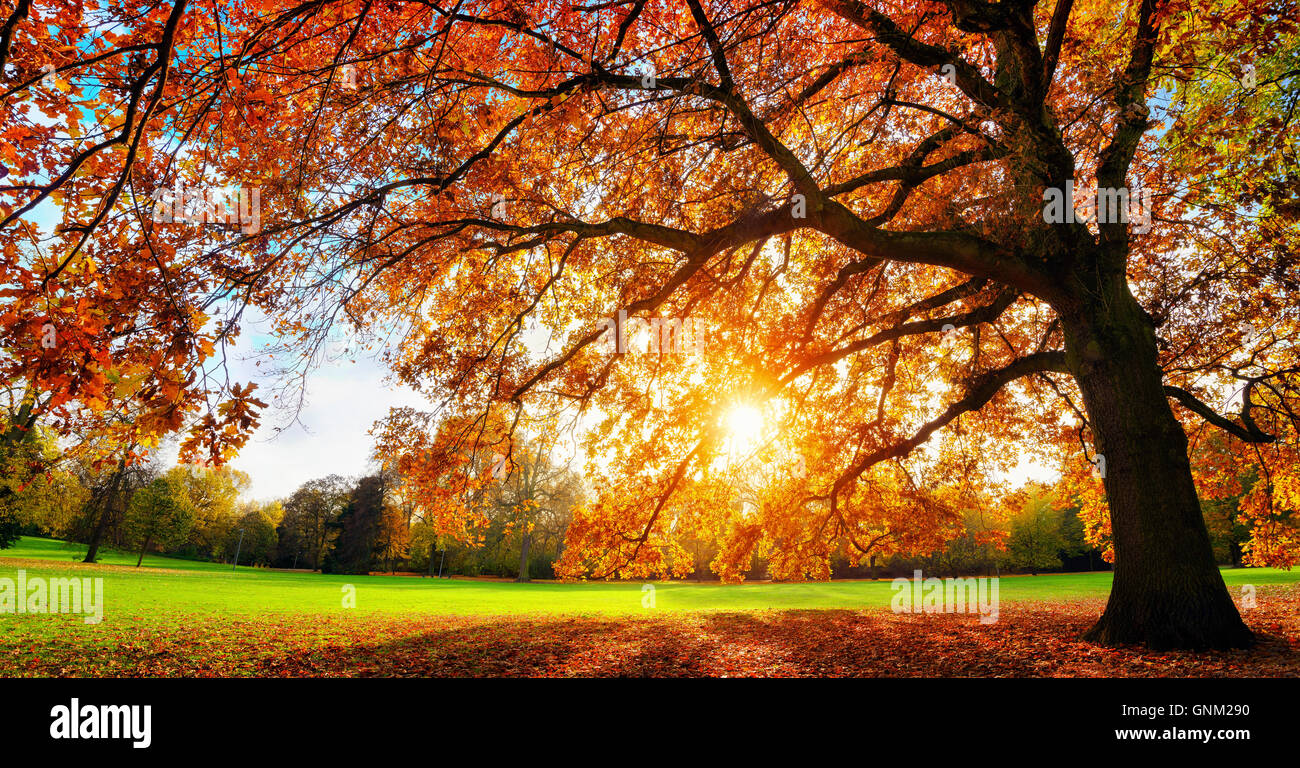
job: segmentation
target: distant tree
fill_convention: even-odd
[[[407,565],[412,569],[423,573],[436,574],[439,565],[444,559],[440,555],[443,549],[443,544],[434,527],[417,518],[412,523],[409,536]]]
[[[90,491],[82,514],[73,527],[70,538],[88,544],[84,562],[95,562],[101,545],[106,542],[130,546],[127,532],[122,525],[134,494],[151,483],[158,477],[157,469],[150,461],[139,459],[128,461],[128,457],[133,457],[139,447],[131,442],[112,449],[107,470],[96,470],[92,465],[81,481]]]
[[[276,551],[278,537],[277,528],[283,515],[283,506],[278,502],[266,504],[247,502],[240,506],[237,515],[233,517],[220,548],[223,559],[228,557],[233,562],[237,556],[239,563],[251,565],[269,565]]]
[[[1252,548],[1268,549],[1271,543],[1269,538],[1278,536],[1279,531],[1273,530],[1269,519],[1243,513],[1242,502],[1255,491],[1259,480],[1260,465],[1237,456],[1229,440],[1217,433],[1210,433],[1197,441],[1190,454],[1195,469],[1202,512],[1217,560],[1238,567],[1243,565],[1246,550]],[[1273,564],[1283,565],[1286,559],[1282,558]]]
[[[32,410],[35,394],[31,387],[11,381],[4,388],[8,397],[8,403],[0,403],[0,549],[8,548],[16,542],[23,526],[20,495],[49,466],[52,455],[58,455],[51,440],[44,440]],[[4,354],[5,360],[11,356]]]
[[[1061,532],[1065,545],[1061,553],[1066,562],[1066,568],[1072,570],[1082,566],[1082,558],[1086,556],[1088,560],[1087,566],[1090,571],[1095,569],[1098,562],[1102,561],[1101,552],[1087,537],[1087,528],[1077,505],[1070,505],[1061,510],[1062,515]],[[1079,560],[1078,566],[1070,561]]]
[[[247,474],[226,466],[216,469],[190,464],[181,464],[170,470],[167,475],[182,487],[195,513],[194,524],[186,540],[196,553],[209,557],[217,555],[223,550],[231,530],[235,528],[237,520],[243,513],[239,506],[239,495],[250,488],[250,480]]]
[[[11,547],[20,537],[22,525],[11,509],[0,507],[0,549],[5,549]]]
[[[1086,554],[1090,548],[1085,539],[1083,521],[1079,518],[1077,508],[1068,507],[1061,510],[1062,518],[1060,531],[1064,544],[1062,555],[1067,558]]]
[[[390,491],[395,478],[385,476],[384,481],[385,496],[382,502],[373,549],[376,562],[384,566],[385,570],[393,571],[398,561],[406,558],[409,553],[411,534],[410,522],[404,510],[392,497]]]
[[[0,410],[0,432],[21,432],[21,437],[0,440],[0,550],[14,544],[22,528],[66,529],[79,508],[79,502],[85,493],[77,493],[75,478],[59,467],[62,458],[55,433],[37,424],[24,428],[9,420],[4,410]]]
[[[21,440],[0,441],[0,510],[0,549],[8,548],[18,540],[22,526],[20,511],[23,496],[19,493],[39,475],[42,452],[35,430],[29,430]]]
[[[117,521],[121,519],[123,510],[122,497],[122,485],[128,470],[126,455],[131,448],[125,447],[117,461],[116,468],[101,477],[103,482],[97,482],[91,486],[92,491],[85,508],[81,523],[75,537],[79,538],[82,533],[86,536],[87,552],[83,562],[96,563],[99,548],[105,536]]]
[[[299,568],[299,562],[310,562],[304,556],[310,547],[305,516],[304,506],[291,504],[286,501],[282,506],[282,516],[276,530],[277,536],[276,550],[273,563],[278,567]]]
[[[1019,514],[1012,518],[1010,534],[1008,541],[1008,555],[1010,563],[1015,567],[1028,570],[1035,576],[1040,569],[1060,568],[1062,562],[1059,553],[1068,546],[1062,534],[1062,513],[1053,507],[1052,497],[1044,491],[1036,491],[1031,494]]]
[[[26,528],[47,536],[65,538],[73,528],[77,517],[82,511],[89,496],[89,490],[82,485],[76,472],[62,467],[55,467],[36,477],[20,494],[11,497],[18,522]]]
[[[374,564],[383,516],[385,479],[382,475],[372,475],[359,479],[335,525],[339,532],[335,551],[325,559],[322,570],[331,573],[364,574],[369,572]]]
[[[493,487],[489,497],[495,509],[493,517],[503,521],[507,528],[518,540],[519,554],[517,582],[530,582],[530,556],[533,544],[536,539],[555,537],[559,547],[573,507],[581,497],[581,480],[567,466],[553,462],[550,446],[542,443],[525,443],[511,453],[512,464],[507,475]]]
[[[143,557],[151,544],[164,548],[184,540],[194,522],[194,511],[183,487],[173,477],[160,477],[133,495],[123,522],[123,528],[128,540],[139,545],[138,568],[142,563]]]
[[[283,503],[284,511],[281,536],[285,544],[300,547],[293,555],[295,563],[302,554],[313,570],[320,570],[325,558],[329,553],[340,530],[337,521],[348,501],[351,491],[351,482],[346,478],[335,474],[311,480],[301,486]]]
[[[385,466],[381,457],[376,457],[381,468],[379,473],[384,477],[384,502],[381,523],[376,544],[376,555],[389,571],[395,570],[397,562],[404,561],[411,568],[427,570],[432,541],[416,541],[415,527],[420,515],[419,506],[404,478],[391,466]],[[415,547],[423,551],[417,553]]]
[[[944,558],[953,574],[983,571],[989,573],[996,565],[1008,535],[1005,525],[993,512],[983,509],[969,509],[962,513],[962,534],[949,542],[944,552]]]

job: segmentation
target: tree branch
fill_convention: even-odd
[[[1164,392],[1175,399],[1189,410],[1200,416],[1206,421],[1249,443],[1271,443],[1276,441],[1276,437],[1264,432],[1252,421],[1245,421],[1246,426],[1239,425],[1218,414],[1209,406],[1194,396],[1191,392],[1177,386],[1165,385]],[[1243,401],[1243,414],[1249,412],[1247,403]]]

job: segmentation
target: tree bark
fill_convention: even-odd
[[[122,479],[125,472],[125,454],[121,460],[110,483],[110,487],[105,498],[104,504],[88,545],[88,550],[83,562],[88,563],[94,563],[114,505],[116,501]]]
[[[1154,324],[1131,294],[1121,268],[1094,280],[1079,294],[1087,297],[1073,312],[1062,313],[1068,365],[1080,387],[1093,434],[1110,513],[1115,556],[1113,585],[1104,614],[1084,638],[1107,644],[1142,643],[1153,649],[1249,647],[1254,635],[1242,622],[1215,561],[1192,478],[1185,433],[1169,407],[1157,359]]]
[[[143,543],[141,549],[137,563],[137,568],[141,566],[143,558],[152,537],[152,531],[145,538]]]
[[[1233,568],[1242,568],[1243,552],[1241,542],[1234,540],[1230,542],[1229,548],[1231,561]]]
[[[529,553],[531,542],[531,533],[524,533],[521,542],[521,550],[519,572],[516,582],[530,582],[529,567]]]

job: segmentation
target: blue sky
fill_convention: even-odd
[[[428,407],[410,388],[395,386],[385,380],[386,370],[372,358],[358,357],[356,361],[328,361],[309,374],[305,404],[293,422],[293,411],[273,404],[262,413],[261,426],[231,465],[249,475],[253,483],[245,498],[267,501],[288,496],[303,482],[330,474],[360,475],[369,468],[373,442],[369,432],[375,421],[384,417],[392,406]],[[231,379],[240,383],[252,381],[259,385],[258,395],[269,402],[269,392],[275,388],[275,380],[254,365],[253,356],[268,339],[257,319],[245,317],[245,332],[237,346],[229,351],[228,363]],[[42,235],[49,236],[60,219],[57,205],[47,200],[25,217]],[[175,463],[177,450],[174,444],[164,448],[161,457],[167,467]]]
[[[355,360],[328,361],[308,374],[305,404],[295,418],[294,409],[273,401],[270,396],[275,391],[276,380],[254,365],[254,356],[269,337],[257,332],[261,323],[255,320],[244,322],[245,332],[238,346],[227,354],[231,379],[243,383],[250,381],[258,384],[258,396],[269,404],[262,414],[260,427],[230,465],[248,474],[253,483],[245,498],[267,501],[288,496],[305,481],[330,474],[358,476],[369,468],[373,442],[368,432],[376,421],[386,416],[391,407],[408,406],[427,409],[427,403],[411,389],[386,382],[386,369],[372,357],[358,356]],[[175,461],[175,452],[166,457],[170,463]]]

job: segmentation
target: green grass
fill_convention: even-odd
[[[26,536],[12,548],[0,552],[0,576],[13,578],[21,567],[31,576],[77,575],[104,578],[104,619],[167,615],[180,619],[184,614],[227,615],[381,613],[437,615],[644,614],[642,582],[523,584],[394,576],[348,576],[276,571],[192,561],[148,555],[142,568],[135,569],[136,555],[109,551],[99,561],[108,568],[74,565],[84,554],[84,546]],[[655,581],[655,611],[729,611],[888,607],[894,593],[888,580],[819,583],[722,585]],[[999,601],[1060,601],[1107,595],[1112,574],[1096,573],[1003,577],[999,586]],[[1235,595],[1243,584],[1289,584],[1300,582],[1300,572],[1274,569],[1224,569],[1224,578]],[[342,607],[345,585],[355,586],[356,611]]]

